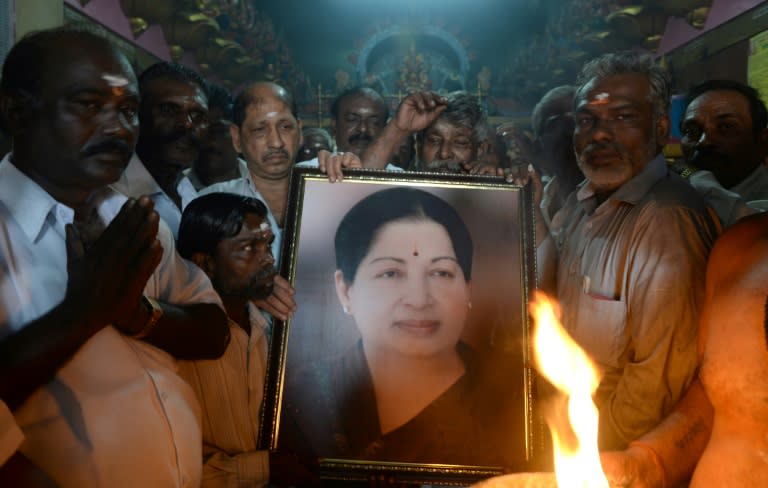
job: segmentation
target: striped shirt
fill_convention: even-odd
[[[266,486],[269,478],[269,459],[267,450],[256,450],[266,370],[269,325],[255,306],[249,303],[250,336],[234,322],[230,321],[231,340],[223,356],[216,360],[180,361],[180,374],[192,387],[202,407],[203,453],[204,463],[202,488],[229,487],[247,487]]]

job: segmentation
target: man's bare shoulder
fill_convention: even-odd
[[[710,256],[708,272],[711,279],[717,281],[728,278],[734,274],[740,274],[749,269],[764,267],[768,268],[768,213],[763,213],[744,218],[732,226],[717,240]]]

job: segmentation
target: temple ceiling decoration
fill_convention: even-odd
[[[705,24],[712,0],[519,0],[475,0],[476,9],[451,12],[417,10],[406,2],[397,14],[384,19],[380,14],[388,2],[371,3],[331,1],[321,2],[238,0],[119,0],[136,38],[152,25],[161,25],[173,60],[190,54],[203,73],[231,88],[251,79],[273,79],[293,90],[300,102],[309,102],[321,95],[328,97],[349,85],[368,84],[389,95],[424,88],[443,91],[466,89],[496,100],[498,110],[505,112],[527,107],[550,87],[571,82],[584,61],[603,52],[629,48],[656,51],[670,17],[685,18],[689,25],[701,29]],[[359,11],[346,25],[343,14],[354,14]]]

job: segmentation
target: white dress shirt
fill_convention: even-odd
[[[199,485],[201,476],[201,435],[198,405],[191,388],[177,375],[175,361],[168,354],[143,342],[134,340],[108,325],[88,340],[50,382],[36,390],[14,413],[18,425],[25,435],[19,450],[42,469],[61,487],[194,487]],[[64,225],[73,222],[74,211],[56,200],[14,166],[7,155],[0,164],[0,291],[0,338],[13,333],[46,313],[62,301],[67,286],[67,258]],[[164,250],[162,260],[146,284],[144,294],[164,302],[182,304],[220,301],[204,273],[178,256],[170,230],[161,221],[158,236]],[[126,197],[106,187],[99,196],[98,213],[106,224],[119,212]]]
[[[175,202],[166,194],[143,164],[135,152],[119,181],[112,185],[113,188],[127,196],[137,198],[146,194],[154,203],[155,210],[166,223],[172,231],[174,238],[178,238],[178,233],[182,212],[189,202],[198,196],[197,191],[187,176],[183,176],[177,185],[176,191],[181,198],[182,209],[178,208]]]
[[[689,176],[688,181],[704,198],[717,214],[723,226],[728,227],[743,217],[759,212],[760,210],[751,206],[737,192],[726,189],[721,185],[712,172],[705,170],[698,170]]]

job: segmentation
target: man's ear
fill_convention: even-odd
[[[349,294],[350,288],[347,284],[344,279],[343,273],[341,270],[337,270],[334,275],[335,280],[335,284],[337,296],[339,300],[343,310],[347,314],[352,314],[351,306],[351,302],[349,298]]]
[[[242,154],[241,142],[240,137],[239,126],[233,123],[229,127],[232,143],[235,150],[238,154]]]
[[[13,96],[6,93],[0,93],[0,127],[9,134],[13,136],[21,132],[24,127],[24,121],[27,117],[24,103],[22,103],[19,97]]]
[[[764,128],[759,132],[758,136],[757,141],[759,145],[761,153],[764,159],[768,153],[768,128]]]
[[[199,252],[195,252],[191,257],[191,261],[196,265],[202,270],[210,277],[212,276],[214,271],[215,265],[213,258],[209,255],[205,253]]]
[[[329,129],[330,134],[334,139],[335,141],[336,135],[336,131],[337,127],[336,123],[336,119],[332,117],[331,119],[330,117],[330,125]]]
[[[491,152],[492,147],[491,146],[491,140],[487,139],[482,140],[478,145],[476,161],[481,160],[487,155]]]
[[[669,141],[670,128],[671,124],[669,117],[665,115],[658,118],[655,129],[656,131],[655,135],[658,145],[663,148]]]
[[[298,145],[296,149],[298,152],[298,148],[300,148],[303,144],[303,127],[301,119],[297,119],[297,127],[299,135],[299,140]]]

